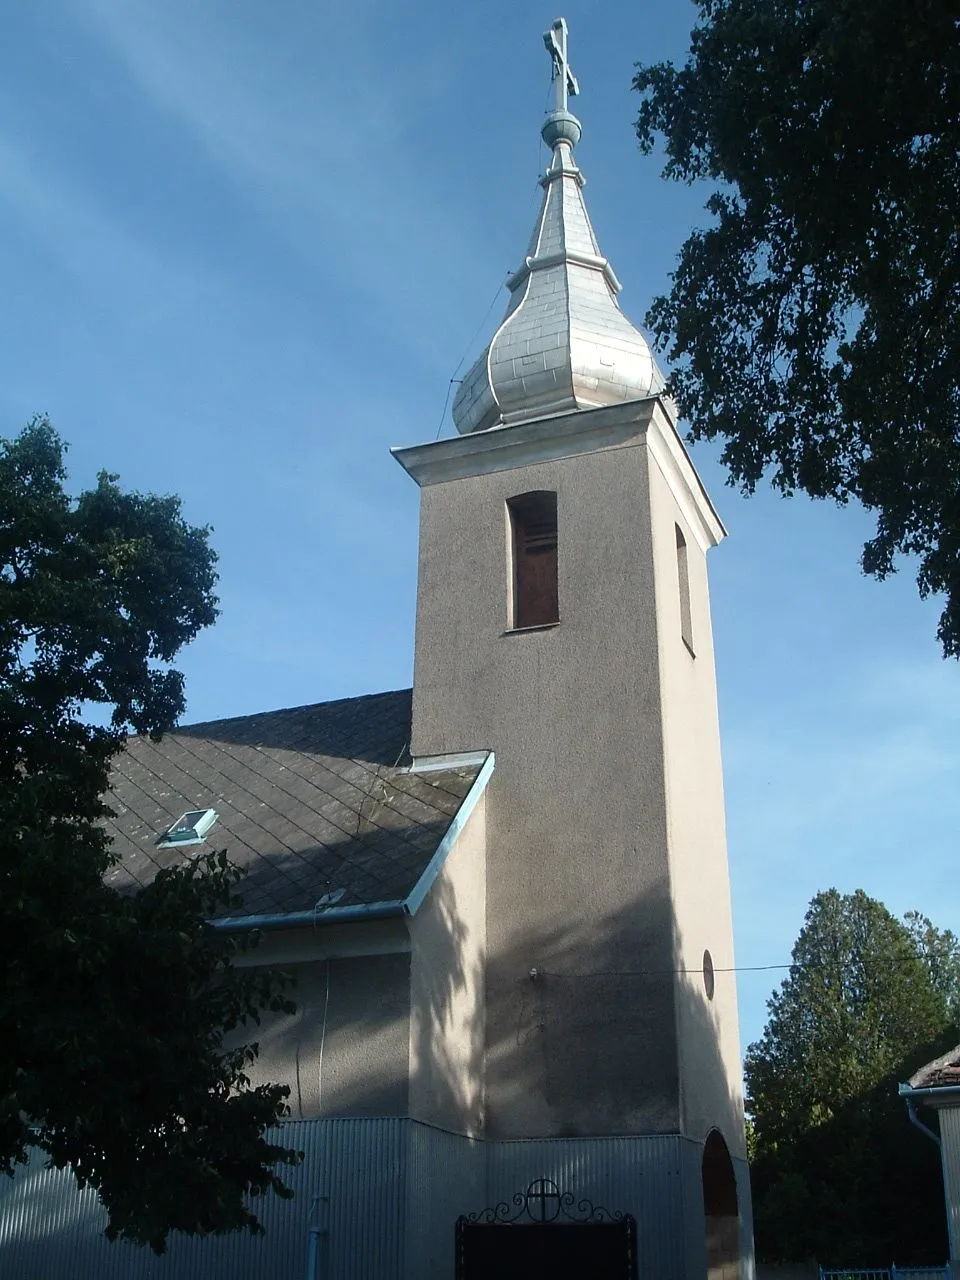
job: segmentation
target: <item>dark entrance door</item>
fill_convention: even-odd
[[[572,1193],[560,1193],[554,1182],[541,1178],[530,1185],[526,1193],[513,1196],[514,1213],[506,1203],[458,1220],[456,1228],[456,1280],[636,1280],[636,1220],[629,1214],[611,1214],[585,1200],[576,1201]]]

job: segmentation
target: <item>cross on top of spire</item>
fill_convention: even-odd
[[[549,30],[544,33],[543,38],[545,46],[551,57],[553,68],[552,75],[555,93],[554,110],[558,112],[565,112],[568,107],[568,95],[575,96],[579,91],[578,83],[570,68],[567,55],[568,28],[565,19],[561,17],[554,21]]]

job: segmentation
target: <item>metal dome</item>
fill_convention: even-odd
[[[660,393],[666,384],[645,338],[622,313],[616,299],[621,287],[607,259],[602,256],[583,200],[584,179],[573,158],[573,149],[580,136],[581,124],[566,108],[566,93],[577,89],[566,62],[566,26],[557,24],[544,37],[553,56],[558,102],[543,126],[542,136],[553,151],[550,167],[540,180],[545,195],[524,263],[507,281],[511,296],[505,316],[491,341],[462,381],[452,408],[454,424],[462,434],[511,425],[547,415],[619,403]]]

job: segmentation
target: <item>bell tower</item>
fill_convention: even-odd
[[[492,748],[497,762],[487,795],[485,1133],[488,1140],[677,1135],[703,1145],[716,1130],[741,1174],[745,1173],[737,1014],[715,678],[706,559],[725,531],[678,435],[674,409],[647,341],[619,309],[620,285],[593,232],[574,155],[582,130],[566,99],[578,89],[567,59],[567,25],[559,19],[544,36],[553,66],[555,101],[541,132],[551,151],[540,210],[527,253],[510,279],[508,310],[487,347],[464,378],[452,409],[458,437],[393,452],[422,489],[412,748],[415,758]]]

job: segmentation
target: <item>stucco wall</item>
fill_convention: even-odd
[[[289,1084],[291,1119],[298,1120],[329,1116],[401,1116],[407,1113],[408,1092],[410,955],[401,954],[316,960],[288,966],[296,982],[291,995],[298,1007],[294,1015],[269,1015],[246,1036],[260,1043],[260,1055],[250,1075],[254,1082],[269,1081]]]
[[[489,1136],[539,1136],[670,1131],[679,1123],[671,916],[665,824],[657,635],[645,450],[641,431],[626,446],[427,486],[423,489],[412,749],[415,756],[492,747],[498,763],[487,793],[487,1126]],[[535,488],[558,493],[560,626],[547,630],[507,633],[507,498]]]
[[[481,798],[458,838],[420,910],[409,921],[411,947],[410,1016],[410,1071],[409,1116],[460,1134],[480,1134],[483,1120],[484,974],[486,943],[485,841],[486,837],[485,800]]]
[[[738,1021],[731,913],[713,641],[710,613],[706,555],[695,530],[678,505],[656,460],[651,458],[650,487],[662,698],[662,721],[671,887],[676,931],[677,1009],[681,1074],[681,1110],[683,1133],[703,1140],[712,1127],[721,1130],[732,1156],[745,1157]],[[692,654],[682,638],[676,531],[678,525],[686,543],[693,644]],[[704,950],[710,951],[715,973],[713,998],[709,999],[702,973]]]

